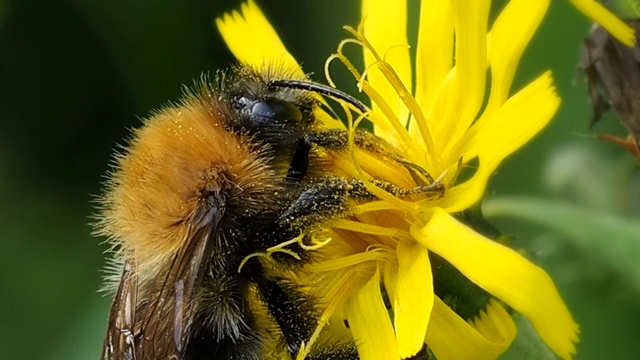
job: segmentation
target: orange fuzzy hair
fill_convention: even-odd
[[[188,239],[192,218],[207,191],[226,192],[231,202],[241,204],[244,213],[249,215],[270,207],[272,203],[268,196],[277,190],[274,181],[275,174],[264,163],[270,159],[264,156],[262,149],[250,144],[250,138],[230,133],[224,128],[218,107],[227,105],[219,103],[214,93],[205,84],[199,95],[188,94],[179,106],[165,108],[146,120],[144,126],[134,131],[125,152],[116,156],[116,163],[106,187],[106,194],[101,200],[101,209],[97,226],[98,234],[107,236],[121,257],[135,258],[140,276],[145,278],[157,272],[166,259],[170,259]],[[223,189],[222,185],[230,183],[234,185]]]

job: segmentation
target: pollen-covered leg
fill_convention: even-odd
[[[355,344],[348,344],[339,343],[335,344],[327,344],[317,345],[316,348],[304,359],[311,360],[356,360],[360,359]]]
[[[260,262],[252,259],[244,265],[247,269],[247,273],[252,274],[251,280],[256,284],[259,296],[262,301],[266,306],[268,312],[277,324],[290,354],[295,358],[302,344],[310,338],[317,324],[317,311],[313,302],[300,291],[296,285],[279,277],[267,275],[265,270]]]
[[[374,201],[377,197],[368,190],[364,182],[356,179],[349,180],[337,177],[331,177],[315,183],[306,190],[281,214],[280,219],[283,223],[294,229],[307,229],[328,219],[346,214],[350,200],[361,201]],[[397,197],[404,197],[421,194],[434,194],[440,197],[444,191],[443,185],[439,183],[407,189],[400,188],[393,184],[382,180],[371,180],[372,184]]]
[[[343,178],[335,178],[327,178],[312,185],[299,196],[280,216],[281,222],[291,228],[298,229],[303,229],[321,222],[327,218],[343,214],[347,209],[349,195],[350,181]]]
[[[403,159],[386,141],[367,131],[356,129],[354,133],[354,146],[388,158],[404,167],[409,172],[416,183],[420,186],[427,186],[434,183],[434,178],[424,169],[418,165]],[[349,139],[349,131],[341,129],[332,129],[324,131],[318,132],[307,135],[304,139],[307,149],[307,155],[312,144],[331,150],[338,151],[343,151],[348,149]]]
[[[331,150],[341,151],[348,149],[349,139],[349,131],[341,129],[331,129],[309,134],[305,137],[305,141],[309,144],[313,144]],[[396,158],[397,156],[391,146],[386,143],[386,141],[364,130],[356,129],[354,133],[354,145],[360,148],[379,154]]]
[[[263,276],[255,279],[259,293],[266,306],[268,311],[278,325],[291,357],[295,358],[300,350],[301,345],[308,342],[316,328],[318,315],[315,305],[296,285],[283,279]],[[330,343],[323,345],[318,345],[307,358],[311,360],[358,360],[355,344],[341,343]],[[253,270],[257,270],[260,266],[256,263],[252,263]]]

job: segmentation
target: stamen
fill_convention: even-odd
[[[293,251],[283,248],[287,246],[302,241],[298,239],[304,238],[304,234],[302,234],[297,237],[293,239],[283,242],[275,246],[269,248],[264,252],[256,252],[246,256],[241,262],[238,268],[238,273],[239,273],[248,260],[254,257],[263,256],[268,257],[272,254],[278,252],[287,254],[291,256],[297,260],[301,260],[300,255]]]
[[[378,244],[370,244],[365,250],[365,252],[371,252],[378,253],[382,255],[382,258],[388,258],[389,251],[388,247],[384,245]]]
[[[330,74],[329,68],[332,61],[338,58],[338,54],[333,54],[329,56],[325,62],[324,69],[325,77],[329,85],[333,87],[336,87],[335,83],[332,79],[332,78]]]
[[[346,61],[345,65],[355,78],[359,77],[357,69],[348,59],[344,56],[343,51],[344,46],[351,43],[356,44],[360,46],[364,46],[363,45],[359,40],[355,39],[346,39],[342,41],[341,41],[339,45],[338,44],[337,53],[341,56],[341,60],[343,57]]]
[[[355,157],[355,129],[364,118],[365,114],[360,115],[354,123],[351,114],[345,111],[347,113],[349,138],[349,146],[352,162],[360,179],[365,185],[368,191],[380,198],[396,204],[398,207],[403,208],[408,211],[413,211],[414,209],[403,201],[381,189],[376,186],[369,181],[369,177],[365,175]],[[351,63],[342,53],[342,46],[348,42],[342,41],[338,48],[338,53],[333,55],[330,59],[338,58],[349,70],[354,76],[359,75],[357,70]],[[397,131],[399,135],[407,137],[406,142],[412,141],[408,136],[408,133],[403,129]],[[393,112],[389,113],[391,118],[395,118],[396,122],[400,129],[402,128],[401,124]],[[375,121],[374,124],[378,125]]]
[[[291,250],[287,249],[279,249],[268,253],[267,255],[270,255],[274,253],[279,252],[287,254],[291,256],[297,260],[301,260],[301,257],[295,252]]]
[[[308,245],[304,244],[303,239],[302,237],[298,242],[301,247],[305,250],[310,251],[317,250],[325,246],[331,242],[333,238],[329,237],[328,238],[321,242],[317,243],[314,245]]]
[[[351,214],[357,215],[370,212],[390,210],[399,210],[399,208],[393,204],[387,201],[379,200],[381,201],[376,201],[365,203],[366,204],[357,205],[351,208]]]
[[[403,201],[376,186],[369,180],[369,176],[365,174],[355,156],[356,147],[355,144],[355,129],[364,118],[366,114],[360,114],[356,120],[354,121],[350,111],[349,113],[345,107],[345,112],[347,117],[347,121],[349,138],[349,152],[351,156],[351,160],[358,177],[364,184],[368,191],[384,200],[395,203],[401,208],[405,208],[405,210],[411,211],[412,209],[406,206]]]
[[[396,48],[400,47],[404,48],[411,49],[411,46],[407,44],[396,44],[391,46],[385,51],[385,52],[382,58],[383,60],[383,62],[388,63],[386,60],[389,53]]]
[[[382,59],[371,44],[366,38],[360,30],[360,25],[357,32],[351,27],[345,27],[346,30],[350,32],[359,40],[363,43],[363,47],[371,52],[377,61],[375,62],[382,73],[396,91],[415,119],[422,138],[427,147],[427,152],[431,158],[431,161],[440,169],[440,162],[435,153],[435,148],[429,127],[421,107],[416,100],[406,88],[393,68],[386,62]]]
[[[379,108],[392,126],[394,131],[401,139],[401,144],[408,144],[410,148],[415,148],[414,141],[406,130],[393,110],[382,96],[365,80],[362,83],[362,88],[363,90]]]
[[[245,257],[241,262],[238,267],[238,273],[241,273],[241,271],[243,267],[249,259],[254,258],[252,257],[266,256],[266,254],[265,253],[261,253],[255,252],[257,253],[253,253]]]
[[[303,343],[295,360],[304,360],[309,355],[310,351],[320,335],[322,330],[331,319],[340,304],[344,302],[351,293],[350,291],[346,291],[346,289],[358,289],[363,286],[355,280],[359,277],[351,276],[351,271],[343,271],[341,276],[338,280],[333,282],[333,287],[328,291],[334,296],[327,296],[326,299],[331,299],[319,318],[316,328],[307,343]]]
[[[280,252],[288,254],[292,256],[297,260],[301,260],[300,256],[296,253],[288,249],[283,248],[286,246],[291,245],[300,241],[299,239],[303,238],[305,234],[301,234],[295,238],[288,241],[283,242],[275,246],[271,247],[266,250],[266,254],[269,255],[276,252]]]
[[[349,117],[349,150],[352,162],[360,180],[363,182],[368,191],[379,198],[395,204],[400,208],[409,211],[414,211],[413,204],[409,204],[395,196],[381,189],[370,181],[368,176],[366,176],[359,163],[356,158],[355,134],[355,130],[354,130],[362,119],[364,114],[359,116],[355,125],[350,116]]]
[[[397,229],[388,228],[381,226],[369,224],[365,224],[349,220],[343,219],[339,219],[332,222],[330,226],[334,228],[346,230],[368,234],[381,236],[385,236],[395,238],[402,240],[411,240],[412,238],[409,232]]]
[[[331,59],[338,58],[348,70],[354,77],[356,79],[361,79],[362,76],[357,69],[343,53],[343,46],[349,43],[354,43],[362,46],[362,43],[357,40],[353,39],[345,39],[339,44],[336,55],[335,53],[330,57]],[[387,132],[392,132],[388,125],[386,121],[378,121],[370,118],[374,125],[379,127],[383,129]],[[402,132],[398,132],[398,136],[402,138],[405,143],[407,143],[412,140],[408,135],[404,137]],[[358,86],[359,90],[362,91],[361,85],[359,83]],[[365,93],[371,98],[370,93],[369,95],[366,90]],[[389,118],[393,125],[393,118]],[[396,121],[398,121],[396,117]]]
[[[391,108],[386,101],[366,80],[366,75],[370,67],[376,64],[372,64],[364,70],[363,74],[359,74],[356,70],[356,78],[358,82],[357,85],[360,90],[365,92],[369,97],[380,109],[387,118],[395,133],[402,139],[401,143],[405,144],[409,144],[413,147],[414,141],[408,133],[393,110]],[[338,53],[339,58],[342,62],[351,64],[347,58],[342,53]],[[387,125],[385,121],[380,122],[374,121],[375,126],[380,126],[387,131],[389,130],[388,126],[381,126],[380,124]]]
[[[362,252],[351,255],[345,256],[324,261],[317,263],[313,263],[308,266],[309,271],[313,273],[318,273],[327,272],[344,269],[350,267],[370,261],[377,261],[383,256],[383,252],[366,251],[368,252]]]

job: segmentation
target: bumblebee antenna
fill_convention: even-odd
[[[361,102],[352,96],[339,90],[326,85],[316,83],[307,81],[283,79],[279,80],[270,80],[267,85],[269,86],[305,90],[321,94],[336,99],[342,100],[352,105],[364,114],[367,110],[366,106]]]

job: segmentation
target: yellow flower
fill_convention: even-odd
[[[345,332],[343,319],[347,321],[362,359],[399,359],[414,355],[426,344],[439,359],[494,359],[507,349],[515,337],[515,326],[503,304],[525,315],[543,340],[557,355],[568,360],[575,351],[578,329],[549,276],[517,252],[475,232],[452,216],[481,200],[489,178],[503,159],[527,142],[549,122],[560,104],[549,71],[514,93],[511,85],[520,57],[547,10],[550,0],[511,0],[492,24],[488,24],[490,1],[422,1],[416,58],[412,69],[406,33],[407,11],[404,1],[363,0],[361,28],[350,29],[355,39],[344,40],[335,56],[351,71],[363,92],[371,99],[371,110],[365,115],[374,125],[374,133],[388,141],[407,160],[427,171],[426,182],[443,184],[443,196],[395,197],[370,183],[371,178],[384,180],[408,189],[417,184],[406,169],[351,145],[351,154],[326,154],[337,174],[361,179],[380,200],[355,206],[349,217],[328,222],[326,229],[316,235],[318,255],[307,270],[313,273],[311,291],[327,304],[317,332],[298,355],[302,359],[321,334],[322,328]],[[239,62],[257,66],[276,62],[303,76],[303,72],[254,2],[250,1],[240,9],[217,20],[219,30]],[[494,297],[474,319],[462,319],[435,287],[433,259],[451,264],[468,279]],[[579,9],[601,22],[625,43],[633,43],[633,31],[591,0],[571,0]],[[353,42],[364,48],[365,69],[359,72],[342,53],[342,47]],[[457,178],[462,169],[476,167],[476,171],[464,181]],[[387,295],[394,313],[391,317],[383,299]],[[327,126],[340,126],[324,115]],[[492,76],[487,93],[487,68]],[[350,130],[358,123],[350,119]]]

